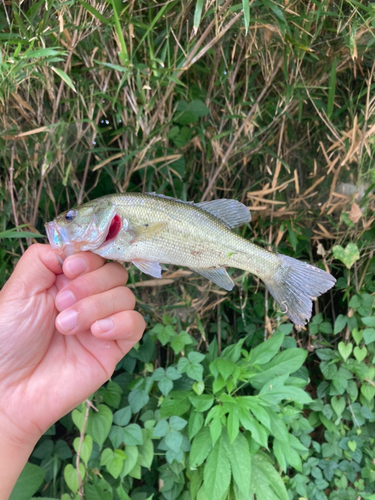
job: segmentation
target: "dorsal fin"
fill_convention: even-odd
[[[186,202],[178,199],[153,192],[147,193],[148,194],[175,201],[184,204],[193,205],[200,208],[221,220],[229,229],[245,224],[249,223],[251,219],[251,215],[249,210],[245,205],[238,201],[233,199],[219,199],[195,204],[194,202]]]
[[[230,228],[236,227],[250,222],[251,216],[249,209],[245,205],[238,201],[233,199],[219,199],[211,201],[198,203],[196,206],[208,212],[221,220],[224,224]]]
[[[194,205],[194,202],[184,201],[177,198],[171,197],[160,193],[152,192],[147,192],[146,194],[170,200],[184,204],[193,205]]]

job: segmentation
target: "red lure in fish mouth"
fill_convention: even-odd
[[[121,217],[116,214],[113,218],[111,222],[107,236],[105,240],[105,243],[109,241],[114,240],[120,231],[121,227]]]

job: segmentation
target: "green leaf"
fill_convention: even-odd
[[[188,358],[190,362],[195,363],[200,363],[205,359],[205,355],[201,353],[195,351],[191,351],[188,355]]]
[[[166,436],[165,439],[165,443],[171,450],[176,451],[180,449],[182,444],[183,439],[183,435],[180,432],[171,430]]]
[[[193,339],[192,338],[187,332],[183,331],[181,331],[178,335],[174,336],[171,342],[170,341],[170,345],[176,355],[178,354],[184,349],[185,345],[188,345],[193,343]]]
[[[123,439],[124,443],[128,446],[142,445],[143,443],[143,439],[141,427],[137,424],[133,423],[126,426],[123,430]]]
[[[173,430],[177,431],[181,430],[186,427],[187,423],[187,421],[177,416],[172,416],[169,421],[170,428]]]
[[[358,348],[360,347],[356,346],[353,352],[356,359],[359,362],[363,361],[366,357],[367,355],[367,351],[366,347]]]
[[[214,397],[210,395],[206,394],[202,394],[200,395],[191,395],[190,394],[189,399],[194,407],[198,412],[203,412],[209,410],[212,406],[214,402]]]
[[[200,118],[208,115],[210,112],[209,108],[200,100],[199,99],[195,99],[188,104],[187,110],[192,112],[197,118]]]
[[[297,387],[293,386],[285,386],[284,383],[288,376],[289,375],[283,375],[285,376],[280,376],[266,383],[262,388],[259,394],[259,396],[263,402],[278,404],[281,400],[286,399],[291,399],[301,404],[307,404],[312,401],[309,395],[303,390]]]
[[[135,389],[135,390],[131,391],[128,397],[128,401],[132,410],[133,414],[137,413],[148,403],[149,399],[147,392],[143,390]]]
[[[375,341],[375,328],[366,328],[363,332],[363,337],[366,345],[370,344],[370,343]]]
[[[86,466],[90,458],[92,451],[93,445],[93,441],[91,436],[90,435],[86,435],[83,440],[81,445],[80,456],[81,458],[84,462]],[[73,443],[74,450],[78,453],[80,438],[76,437]]]
[[[375,316],[371,316],[369,317],[362,317],[361,320],[365,325],[371,327],[375,327]]]
[[[111,429],[113,417],[112,411],[105,405],[102,404],[97,407],[98,412],[94,411],[90,408],[89,416],[87,426],[87,434],[91,435],[93,441],[97,443],[101,449],[103,445],[105,440],[108,436]]]
[[[122,468],[119,475],[122,479],[126,476],[133,470],[137,463],[139,456],[139,451],[137,447],[138,446],[127,446],[125,452],[126,450],[126,459],[123,461]]]
[[[251,493],[250,499],[252,495],[256,495],[257,500],[266,500],[270,499],[285,500],[290,500],[284,484],[280,476],[268,459],[264,454],[259,453],[253,456],[252,455]]]
[[[188,391],[172,391],[163,401],[160,410],[160,414],[162,418],[167,417],[167,418],[174,415],[181,416],[189,410],[190,406],[189,396],[190,392]]]
[[[191,448],[189,458],[189,462],[192,468],[196,468],[200,466],[205,460],[210,452],[212,448],[212,444],[209,427],[203,427],[198,433],[194,439]]]
[[[349,307],[356,309],[360,308],[360,307],[362,303],[361,296],[357,295],[355,295],[350,299],[349,303]]]
[[[349,243],[345,249],[340,245],[335,245],[332,249],[334,257],[339,260],[349,269],[351,268],[355,261],[359,260],[360,257],[357,245],[353,243]]]
[[[333,396],[331,400],[331,404],[333,409],[339,418],[345,409],[346,405],[345,398],[338,398],[335,396]]]
[[[365,383],[361,385],[361,392],[364,397],[369,401],[372,401],[375,395],[375,387],[372,385],[368,383]]]
[[[121,398],[121,396],[123,392],[120,386],[116,383],[112,381],[109,381],[105,389],[103,398],[105,403],[110,406],[114,408],[118,408],[120,404]]]
[[[351,333],[352,333],[352,336],[355,341],[357,345],[362,341],[363,337],[363,333],[362,331],[357,329],[358,328],[354,328]]]
[[[249,359],[252,364],[262,365],[269,362],[276,354],[279,350],[283,342],[284,338],[284,334],[277,334],[279,335],[274,335],[266,341],[260,344],[255,348],[251,350]]]
[[[51,66],[51,68],[55,73],[59,75],[62,80],[76,93],[77,92],[70,77],[62,70],[53,66]]]
[[[268,432],[250,413],[245,411],[242,408],[239,412],[239,419],[242,425],[246,430],[250,431],[253,439],[262,446],[268,449]]]
[[[162,396],[167,396],[171,391],[173,388],[173,381],[169,379],[169,378],[165,376],[163,379],[158,382],[158,387],[161,392],[164,395]]]
[[[147,436],[143,435],[143,441],[144,439],[143,445],[138,446],[139,457],[137,462],[139,465],[148,469],[151,469],[152,462],[154,457],[154,450],[153,441],[149,438]],[[146,434],[146,430],[144,434]]]
[[[166,370],[166,375],[169,379],[173,381],[177,380],[181,378],[181,376],[176,369],[177,368],[172,367],[168,367]]]
[[[157,337],[160,342],[161,342],[163,346],[165,345],[172,339],[176,336],[176,333],[174,329],[171,325],[166,325],[163,330],[159,333]]]
[[[341,332],[345,327],[347,323],[347,317],[341,314],[336,318],[334,328],[334,334],[337,334]]]
[[[189,423],[189,439],[190,441],[195,437],[202,427],[203,426],[204,418],[202,412],[192,411],[190,412]]]
[[[287,457],[289,454],[290,448],[290,444],[280,440],[276,437],[275,438],[273,442],[273,452],[280,466],[284,473],[286,472],[288,464]]]
[[[240,433],[231,445],[227,441],[227,451],[231,467],[234,482],[236,483],[238,488],[245,497],[249,499],[251,474],[251,457],[248,442],[244,436]],[[223,432],[222,437],[224,441],[228,439],[225,432]]]
[[[346,361],[352,352],[353,348],[353,344],[351,343],[345,344],[344,342],[340,342],[338,345],[338,350],[344,361]]]
[[[115,425],[114,424],[111,428],[109,435],[109,438],[114,448],[119,448],[123,443],[123,428],[119,426]]]
[[[57,48],[49,47],[47,48],[39,49],[31,51],[27,51],[26,56],[27,54],[27,59],[35,58],[48,57],[53,57],[66,54],[66,52],[60,48]]]
[[[217,364],[217,368],[219,372],[222,376],[225,381],[226,381],[233,372],[237,365],[229,360],[221,358],[218,358],[216,364]]]
[[[204,469],[204,489],[208,500],[218,500],[225,494],[229,487],[231,476],[231,467],[224,438],[220,437],[211,451],[207,459]]]
[[[105,465],[109,473],[116,479],[118,478],[122,469],[125,458],[125,453],[121,450],[114,450],[107,448],[102,451],[100,462],[100,465]]]
[[[202,394],[205,388],[205,385],[203,381],[195,381],[192,387],[195,393],[199,396]]]
[[[132,414],[130,405],[115,412],[113,418],[114,423],[119,426],[126,426],[130,421]]]
[[[250,20],[250,15],[249,0],[242,0],[243,9],[244,13],[244,18],[245,32],[247,36]]]
[[[64,470],[64,478],[67,485],[71,490],[75,494],[78,490],[79,486],[77,470],[78,469],[74,468],[72,464],[67,464]],[[85,475],[85,469],[83,464],[80,464],[79,468],[81,481],[83,481],[83,479]]]
[[[168,434],[169,430],[170,430],[169,425],[166,419],[161,419],[157,424],[154,429],[153,434],[154,437],[164,437]]]
[[[252,385],[259,390],[266,383],[278,376],[292,373],[298,370],[303,364],[307,355],[307,351],[297,348],[290,348],[279,353],[268,363],[262,366],[263,372],[254,376],[251,380]]]
[[[43,482],[46,471],[36,465],[29,463],[27,463],[23,469],[15,485],[9,498],[9,500],[29,500],[39,488]]]
[[[72,419],[74,423],[81,432],[82,430],[85,418],[85,410],[84,408],[81,412],[79,409],[74,409],[71,414],[72,418]]]
[[[194,23],[193,25],[194,31],[196,34],[200,23],[202,11],[203,10],[204,0],[197,0],[197,1],[194,14]]]
[[[0,239],[7,238],[7,239],[24,238],[39,238],[44,237],[44,235],[37,233],[30,232],[24,231],[17,231],[17,228],[12,228],[12,229],[0,232]],[[17,226],[20,227],[24,227],[24,225],[22,226]]]

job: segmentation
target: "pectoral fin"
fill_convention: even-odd
[[[191,270],[197,273],[210,280],[219,286],[229,291],[233,289],[234,283],[228,274],[225,268],[211,269],[191,268]]]
[[[161,278],[161,267],[159,263],[155,262],[151,262],[143,260],[132,260],[132,263],[140,270],[144,273],[152,276],[156,278]]]
[[[167,226],[167,222],[153,222],[155,223],[144,224],[135,228],[129,229],[128,228],[127,232],[132,235],[132,239],[131,243],[142,240],[154,237],[164,230]]]

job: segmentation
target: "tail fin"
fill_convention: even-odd
[[[304,326],[311,316],[312,310],[312,299],[318,297],[332,287],[336,281],[334,277],[328,273],[311,265],[299,261],[286,255],[278,254],[281,264],[276,273],[266,284],[269,291],[281,308],[284,314],[286,314],[292,322],[299,326]]]

